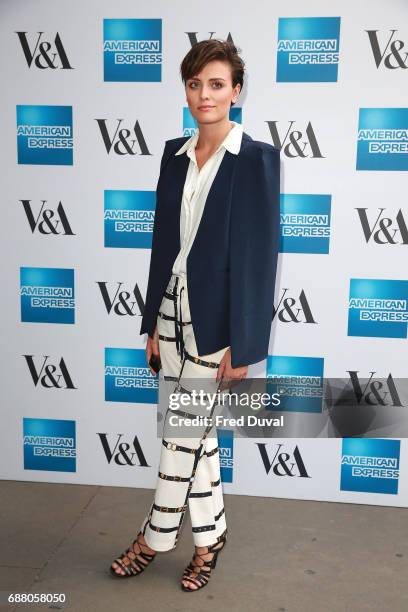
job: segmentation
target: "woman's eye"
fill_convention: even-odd
[[[217,81],[213,83],[214,88],[218,89],[222,87],[224,87],[223,86],[222,82],[219,82]],[[189,88],[196,89],[196,85],[198,88],[198,83],[193,81],[189,83]]]

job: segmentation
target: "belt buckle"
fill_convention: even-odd
[[[167,448],[170,450],[176,451],[177,449],[177,445],[175,443],[167,442]]]

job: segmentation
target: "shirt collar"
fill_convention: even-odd
[[[242,125],[234,121],[230,122],[235,125],[229,132],[217,149],[216,153],[223,147],[230,152],[236,155],[239,153],[243,133],[243,129]],[[175,152],[175,155],[179,155],[185,152],[191,157],[197,143],[199,135],[199,130],[197,129],[195,133],[185,142],[179,150]]]

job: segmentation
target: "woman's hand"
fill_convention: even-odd
[[[219,382],[224,378],[225,379],[233,381],[239,381],[246,377],[248,372],[248,366],[243,366],[236,368],[232,368],[231,363],[231,351],[229,347],[223,357],[219,365],[217,373],[216,381]]]
[[[157,326],[156,325],[152,339],[148,334],[148,337],[146,347],[146,356],[148,365],[152,354],[153,353],[156,355],[160,356],[159,347],[159,342]],[[155,377],[157,374],[149,364],[150,371]]]

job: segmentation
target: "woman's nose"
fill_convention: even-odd
[[[199,96],[203,99],[208,99],[209,95],[209,90],[206,86],[202,86],[201,91],[201,96]]]

